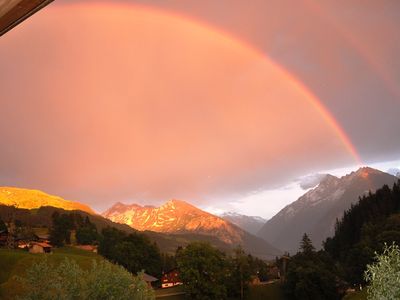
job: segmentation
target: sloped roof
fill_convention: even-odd
[[[52,247],[50,244],[42,242],[34,242],[30,244],[35,245],[36,245],[40,246],[44,248]]]
[[[48,4],[54,0],[10,0],[8,1],[0,0],[0,36],[2,35],[44,7]]]
[[[144,273],[143,274],[143,279],[147,282],[151,282],[158,281],[158,279],[148,274]]]

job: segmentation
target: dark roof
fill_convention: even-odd
[[[53,1],[54,0],[20,0],[22,1],[14,0],[6,1],[0,4],[0,36],[4,34],[23,21]]]
[[[36,245],[40,246],[44,248],[47,248],[52,247],[50,244],[42,242],[34,242],[30,244],[35,245]]]

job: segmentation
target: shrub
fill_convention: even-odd
[[[80,268],[76,262],[67,258],[57,266],[50,264],[45,256],[43,259],[33,265],[27,270],[26,277],[17,277],[22,285],[22,291],[21,300],[43,300],[58,299],[62,300],[79,299],[134,299],[147,300],[154,299],[154,294],[151,288],[148,287],[141,276],[134,277],[122,267],[111,263],[104,260],[99,263],[93,261],[91,268],[86,271]]]
[[[393,243],[390,247],[385,244],[383,252],[381,255],[376,254],[376,262],[372,264],[368,265],[364,275],[366,280],[369,284],[367,292],[368,292],[368,299],[400,299],[400,250],[399,246]]]

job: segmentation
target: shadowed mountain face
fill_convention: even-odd
[[[60,197],[47,194],[38,190],[32,190],[19,188],[9,187],[0,187],[0,204],[10,206],[14,206],[18,208],[27,209],[32,209],[39,208],[43,206],[50,206],[67,210],[79,210],[94,214],[94,211],[88,206],[84,204],[77,202],[65,200]]]
[[[390,186],[399,179],[389,174],[370,168],[365,167],[340,178],[328,174],[320,183],[317,187],[309,191],[292,204],[288,205],[266,223],[258,233],[259,236],[270,242],[280,249],[294,253],[298,250],[300,241],[303,234],[307,232],[312,240],[314,245],[317,249],[321,248],[323,241],[328,237],[333,236],[336,220],[341,218],[345,210],[349,209],[352,204],[358,202],[360,196],[364,195],[370,191],[374,191],[386,184]]]
[[[240,214],[233,212],[227,212],[222,214],[221,213],[220,217],[238,226],[244,230],[252,234],[256,235],[266,222],[267,220],[257,216],[249,216]]]
[[[115,222],[126,224],[140,231],[151,231],[175,234],[197,234],[205,236],[215,237],[229,246],[233,246],[241,244],[245,250],[255,255],[266,257],[272,257],[281,252],[263,240],[247,232],[228,221],[199,209],[192,205],[186,202],[178,200],[171,200],[159,207],[147,206],[143,207],[135,204],[127,205],[121,203],[117,203],[101,215]]]

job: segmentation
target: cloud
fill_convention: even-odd
[[[230,211],[252,216],[260,216],[266,219],[269,219],[279,212],[282,208],[296,200],[306,192],[303,188],[300,187],[299,182],[292,182],[292,183],[272,189],[267,189],[258,191],[244,195],[238,195],[234,198],[214,200],[211,205],[203,206],[205,210],[214,213],[220,213],[223,211]]]
[[[391,168],[387,170],[387,173],[391,174],[400,178],[400,169],[398,168]]]
[[[316,186],[325,178],[327,174],[323,174],[317,173],[316,174],[312,174],[310,175],[304,176],[299,179],[300,181],[299,183],[301,188],[305,190]]]

